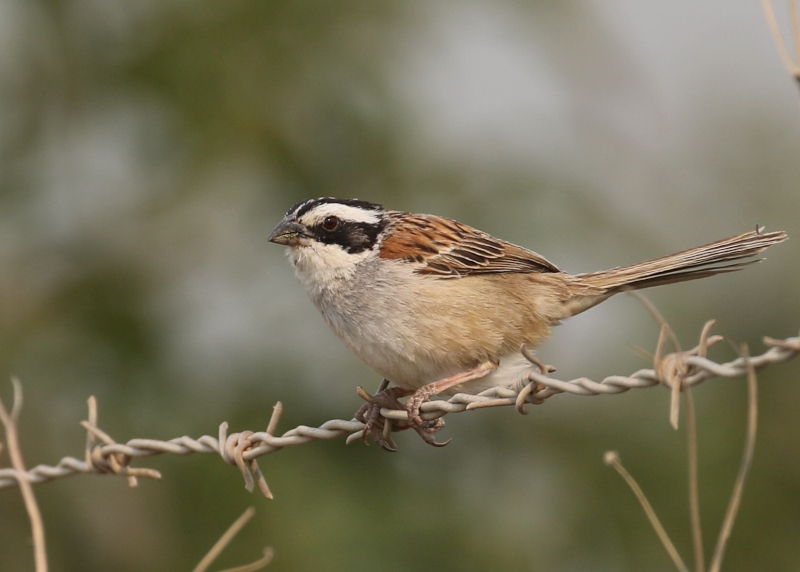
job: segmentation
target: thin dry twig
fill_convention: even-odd
[[[216,542],[205,556],[201,560],[193,570],[193,572],[205,572],[212,563],[221,553],[244,526],[255,514],[255,507],[248,507]]]
[[[249,507],[228,529],[219,539],[193,570],[193,572],[205,572],[216,559],[245,525],[254,515],[255,511],[254,507]],[[270,547],[264,549],[264,554],[262,558],[255,562],[239,567],[229,569],[224,572],[246,572],[258,570],[269,564],[273,558],[274,552]]]
[[[756,369],[749,356],[747,346],[743,345],[740,352],[740,359],[745,367],[748,384],[748,420],[744,452],[733,491],[720,532],[709,572],[719,572],[727,543],[730,537],[740,504],[746,477],[752,462],[757,430],[757,388]],[[695,409],[689,386],[682,389],[686,400],[687,416],[688,462],[690,507],[695,565],[695,572],[703,572],[705,568],[702,539],[699,501],[696,420]],[[622,466],[618,453],[612,451],[606,453],[604,460],[607,465],[613,466],[628,484],[636,496],[662,543],[678,569],[684,571],[686,567],[642,490],[631,475]],[[700,344],[688,352],[677,352],[673,355],[705,357],[706,350],[713,339],[709,333],[714,321],[709,321],[702,330]],[[693,373],[689,368],[683,366],[674,370],[678,375],[689,375]],[[662,324],[662,335],[659,341],[659,346],[663,345],[666,324]],[[683,384],[683,379],[679,377],[670,379],[670,383]],[[658,367],[658,349],[656,355],[656,370]],[[779,347],[781,343],[774,343],[772,347]]]
[[[229,569],[221,572],[254,572],[263,568],[270,564],[274,557],[274,550],[270,547],[268,547],[263,550],[263,556],[258,560],[246,565]]]
[[[800,84],[800,12],[798,8],[797,0],[789,0],[790,22],[797,61],[793,60],[783,36],[770,0],[762,0],[762,4],[770,30],[784,65],[792,77]]]
[[[13,404],[10,414],[6,409],[1,399],[0,402],[0,421],[4,426],[9,454],[13,468],[15,481],[19,486],[29,518],[31,524],[34,552],[35,572],[47,572],[48,566],[46,552],[45,533],[41,515],[33,490],[26,471],[19,443],[17,425],[22,406],[23,399],[21,383],[16,378],[12,378],[11,382],[13,386]]]
[[[670,539],[641,488],[632,476],[623,466],[618,453],[614,451],[605,452],[604,459],[604,464],[611,466],[619,473],[629,486],[639,501],[650,522],[676,567],[680,572],[689,572],[680,555]]]
[[[686,406],[687,432],[687,456],[690,517],[695,565],[695,572],[704,572],[705,566],[699,495],[697,438],[696,417],[693,396],[690,388],[685,388],[684,395]]]
[[[791,26],[795,47],[797,61],[800,62],[800,11],[798,8],[797,0],[790,0],[789,5]]]
[[[697,438],[696,416],[691,388],[683,384],[683,378],[689,373],[686,367],[679,364],[677,370],[671,372],[672,389],[671,394],[670,423],[677,430],[679,414],[679,396],[682,391],[686,402],[687,434],[687,452],[689,500],[695,572],[704,572],[705,564],[699,494]],[[676,354],[685,356],[691,354],[682,354],[678,339],[658,309],[646,296],[639,292],[632,290],[631,294],[647,309],[661,329],[656,353],[653,357],[654,369],[663,373],[663,354],[668,338]],[[710,346],[722,340],[720,336],[711,336],[711,330],[716,320],[708,320],[701,331],[699,343],[694,355],[705,357]]]
[[[748,358],[749,351],[746,345],[743,345],[741,351],[747,365],[748,401],[747,427],[744,451],[739,470],[720,533],[715,549],[709,572],[719,572],[730,535],[740,506],[745,480],[751,466],[752,462],[756,439],[758,414],[757,387],[757,380],[755,370]]]
[[[160,473],[150,469],[133,469],[128,466],[134,459],[166,453],[184,455],[195,453],[219,454],[227,463],[238,466],[250,488],[258,481],[260,490],[269,498],[271,494],[261,471],[251,461],[285,447],[299,445],[322,439],[334,439],[347,436],[348,443],[361,439],[364,424],[356,420],[331,420],[318,427],[299,426],[278,436],[273,434],[283,408],[276,406],[266,432],[244,432],[228,435],[226,422],[222,424],[217,438],[207,435],[194,439],[186,436],[164,441],[152,439],[133,439],[124,444],[116,442],[90,422],[84,422],[88,431],[106,444],[100,445],[87,438],[89,450],[84,461],[66,456],[55,466],[39,465],[25,473],[25,481],[37,483],[80,473],[114,474],[160,478]],[[554,379],[542,373],[533,362],[525,384],[517,389],[495,387],[478,395],[458,394],[447,400],[436,400],[422,404],[423,419],[434,419],[448,414],[487,407],[516,406],[520,391],[530,384],[536,384],[527,396],[527,403],[539,404],[556,394],[565,393],[586,396],[615,394],[662,384],[665,380],[653,369],[642,369],[629,376],[609,376],[599,383],[585,377],[567,381]],[[780,340],[765,338],[764,343],[771,348],[761,355],[745,360],[741,357],[729,363],[717,363],[699,354],[704,346],[702,338],[699,346],[680,355],[689,374],[680,384],[686,389],[713,377],[736,378],[746,375],[748,366],[758,369],[786,361],[800,354],[800,336]],[[380,413],[387,422],[399,428],[408,423],[406,411],[383,408]],[[0,469],[0,488],[17,485],[19,478],[16,469]],[[678,360],[670,354],[661,360]]]

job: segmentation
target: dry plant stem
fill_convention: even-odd
[[[697,438],[696,416],[691,388],[686,386],[684,393],[686,404],[687,432],[688,464],[690,515],[692,529],[693,549],[695,561],[695,572],[704,572],[705,568],[704,549],[703,545],[700,506],[699,499]],[[700,336],[700,342],[698,348],[698,355],[705,357],[709,344],[711,329],[715,322],[709,319],[705,324]]]
[[[675,351],[681,351],[679,342],[673,331],[669,328],[665,319],[650,299],[645,296],[641,291],[629,291],[627,293],[637,299],[651,315],[655,321],[663,330],[666,325],[666,335],[672,344]]]
[[[795,46],[797,53],[798,62],[793,61],[785,42],[770,0],[762,0],[762,4],[770,30],[772,34],[780,55],[786,68],[795,79],[800,83],[800,18],[796,0],[789,0],[792,32]]]
[[[31,524],[34,552],[35,572],[47,572],[48,568],[46,553],[45,534],[41,514],[31,484],[26,477],[26,471],[19,444],[17,428],[17,423],[22,405],[22,391],[21,384],[16,378],[12,378],[14,402],[9,415],[1,399],[0,402],[0,419],[5,429],[7,446],[13,469],[16,471],[17,480]]]
[[[744,451],[739,470],[733,491],[716,546],[709,572],[719,572],[728,540],[730,536],[740,505],[745,479],[752,463],[757,431],[757,381],[755,369],[749,359],[748,346],[742,345],[742,356],[746,361],[748,372],[747,378],[748,386],[748,421]]]
[[[618,452],[610,451],[605,454],[604,459],[605,464],[613,467],[622,477],[627,483],[639,501],[650,522],[676,567],[681,572],[689,572],[676,549],[660,522],[656,514],[639,485],[621,463]]]
[[[790,0],[789,5],[792,30],[795,47],[795,56],[797,59],[797,63],[800,64],[800,10],[798,10],[798,5],[797,0]]]
[[[688,462],[689,498],[694,558],[695,562],[695,572],[704,572],[705,567],[699,498],[697,437],[696,416],[691,389],[687,388],[683,391],[686,404]]]
[[[274,551],[270,546],[264,549],[262,558],[252,563],[239,567],[224,570],[223,572],[254,572],[263,568],[270,564],[274,557]]]
[[[255,508],[249,507],[228,529],[219,539],[193,570],[193,572],[205,572],[213,562],[221,553],[244,526],[255,514]],[[245,566],[233,570],[256,570],[259,568],[247,568],[253,564]],[[261,566],[264,566],[269,563],[270,558]],[[263,557],[259,562],[264,561]],[[265,550],[265,559],[267,554]]]

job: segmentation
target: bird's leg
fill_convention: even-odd
[[[444,427],[444,420],[440,418],[436,419],[432,427],[420,417],[420,407],[432,397],[460,384],[484,377],[496,369],[498,364],[490,362],[486,362],[481,365],[423,386],[416,390],[405,405],[408,416],[408,424],[428,443],[435,446],[443,446],[450,442],[439,443],[435,441],[432,434],[438,431]]]
[[[405,406],[397,400],[410,394],[414,391],[398,387],[388,388],[389,380],[384,379],[375,395],[370,395],[360,387],[357,389],[359,396],[366,401],[355,415],[355,418],[365,424],[363,431],[363,438],[366,443],[368,435],[373,435],[373,440],[386,451],[396,452],[397,448],[392,441],[389,435],[392,429],[386,430],[387,424],[391,428],[391,422],[387,420],[382,420],[380,414],[381,408],[385,407],[390,409],[403,410]]]

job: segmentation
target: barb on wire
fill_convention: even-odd
[[[84,461],[71,457],[64,457],[56,466],[38,465],[21,475],[14,469],[0,469],[0,488],[17,485],[21,479],[33,484],[80,473],[124,475],[133,486],[137,477],[160,478],[160,473],[152,469],[129,467],[134,459],[166,453],[184,455],[195,453],[219,454],[227,463],[238,466],[244,477],[247,489],[253,491],[256,483],[267,498],[273,497],[256,462],[257,458],[285,447],[300,445],[322,439],[334,439],[347,436],[347,443],[362,439],[364,424],[356,420],[330,420],[318,427],[298,426],[278,436],[274,434],[282,411],[281,403],[276,404],[266,431],[254,432],[250,431],[228,434],[228,423],[221,424],[217,437],[206,435],[196,439],[186,436],[164,441],[152,439],[133,439],[124,444],[116,442],[96,425],[96,405],[91,399],[89,420],[82,423],[88,432],[86,453]],[[706,335],[693,350],[662,355],[656,369],[642,369],[628,376],[612,375],[599,382],[583,377],[567,381],[552,378],[547,375],[553,369],[543,364],[524,347],[523,354],[533,363],[525,382],[516,388],[496,387],[476,395],[458,394],[447,400],[437,400],[424,403],[421,408],[423,419],[433,420],[448,414],[489,407],[514,406],[522,413],[527,403],[538,404],[555,395],[562,393],[585,396],[618,394],[631,390],[664,384],[672,388],[679,371],[681,388],[691,387],[713,377],[736,378],[747,376],[748,362],[755,370],[786,361],[800,353],[800,336],[779,340],[764,337],[764,342],[769,348],[765,353],[748,359],[740,358],[727,363],[717,363],[704,356],[706,348],[714,338]],[[406,428],[408,421],[406,410],[382,408],[380,414],[394,430]]]

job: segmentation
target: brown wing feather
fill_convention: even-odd
[[[420,265],[416,272],[422,274],[454,278],[474,275],[521,273],[561,272],[559,268],[541,256],[531,251],[495,238],[481,231],[453,220],[431,215],[414,215],[403,213],[394,213],[396,222],[392,223],[392,231],[381,245],[380,257],[388,259],[400,259]]]

